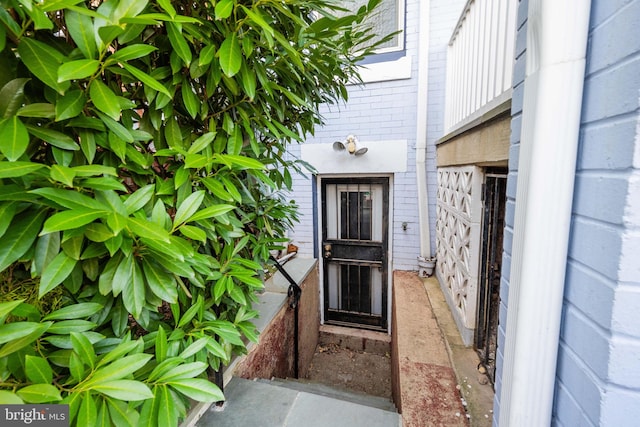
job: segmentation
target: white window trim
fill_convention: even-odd
[[[363,64],[357,68],[363,83],[369,83],[396,80],[407,79],[411,79],[412,63],[412,57],[407,55],[395,60],[367,64]]]

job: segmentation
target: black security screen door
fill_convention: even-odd
[[[323,179],[322,184],[323,233],[322,254],[324,261],[324,301],[325,321],[329,323],[387,331],[387,260],[389,184],[387,178],[350,178],[348,179]]]
[[[485,180],[483,196],[483,229],[481,264],[481,274],[478,295],[477,326],[475,340],[475,345],[480,357],[480,361],[485,367],[492,384],[495,378],[497,339],[498,322],[500,298],[499,294],[501,277],[504,221],[505,215],[507,171],[497,170],[488,170],[485,176]]]

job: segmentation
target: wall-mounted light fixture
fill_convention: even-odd
[[[369,149],[365,147],[357,148],[357,144],[358,140],[356,136],[352,135],[348,135],[345,142],[337,141],[333,143],[333,147],[334,151],[342,151],[346,149],[349,154],[359,156],[365,154]]]

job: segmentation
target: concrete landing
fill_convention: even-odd
[[[414,272],[394,271],[392,352],[393,386],[394,401],[402,414],[404,427],[429,427],[433,426],[460,427],[469,427],[469,421],[462,402],[456,377],[447,350],[444,338],[435,317],[421,279]]]
[[[195,425],[199,427],[245,427],[249,426],[272,427],[388,427],[403,426],[399,414],[385,410],[306,391],[298,384],[295,389],[265,382],[233,378],[225,389],[226,403],[222,410],[218,410],[213,406],[207,410]]]

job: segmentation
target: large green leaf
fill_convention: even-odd
[[[171,392],[167,386],[156,386],[154,389],[154,400],[158,400],[158,408],[157,419],[165,421],[167,427],[177,427],[178,423],[178,410],[176,406],[175,399]]]
[[[190,379],[180,379],[169,382],[170,386],[176,390],[194,400],[202,402],[213,402],[225,400],[224,396],[219,387],[207,380],[198,378],[192,378]]]
[[[69,209],[84,209],[88,208],[96,210],[106,210],[108,206],[82,193],[73,190],[69,190],[51,187],[42,187],[30,191],[30,193],[37,194],[62,206]]]
[[[106,216],[109,212],[84,209],[75,209],[57,213],[50,217],[46,220],[41,234],[49,233],[55,231],[61,231],[79,228],[99,218]]]
[[[36,171],[46,166],[45,165],[37,163],[18,161],[14,162],[0,162],[0,178],[12,178],[24,176]]]
[[[81,403],[80,403],[77,415],[76,422],[76,426],[95,426],[98,418],[96,401],[89,391],[83,393],[79,393],[82,397]]]
[[[245,63],[243,63],[240,70],[242,87],[250,100],[253,100],[255,97],[257,85],[256,80],[256,75],[254,70],[248,69]]]
[[[116,269],[113,277],[112,286],[112,292],[114,296],[118,296],[126,286],[128,286],[132,279],[135,262],[134,257],[128,256],[124,256],[121,260]]]
[[[204,66],[210,64],[215,56],[216,50],[216,46],[212,44],[208,45],[207,45],[200,51],[200,55],[198,61],[200,66]]]
[[[233,11],[234,5],[234,0],[221,0],[216,3],[214,11],[216,20],[228,19]]]
[[[256,159],[243,156],[239,155],[223,154],[217,154],[216,157],[223,163],[228,164],[234,169],[243,170],[247,169],[264,170],[266,166],[263,163]]]
[[[49,18],[46,13],[42,10],[39,4],[34,4],[31,9],[26,8],[26,12],[33,21],[35,30],[49,30],[53,29],[53,22]]]
[[[40,5],[40,9],[45,12],[49,12],[54,11],[59,9],[68,8],[83,1],[81,0],[49,0]]]
[[[251,20],[261,28],[266,33],[273,37],[274,35],[274,29],[266,21],[260,12],[258,8],[252,9],[248,8],[241,4],[243,10]]]
[[[69,335],[47,335],[43,340],[58,348],[63,349],[74,349]],[[105,339],[105,335],[92,331],[87,331],[82,334],[93,344],[99,342]]]
[[[158,227],[156,223],[132,217],[128,217],[127,220],[129,229],[132,233],[144,238],[170,243],[170,233],[163,228]]]
[[[50,173],[50,178],[55,181],[65,184],[68,187],[74,187],[73,181],[75,177],[75,172],[71,168],[61,165],[55,164],[51,166]]]
[[[86,103],[86,99],[83,92],[79,90],[70,90],[65,93],[65,95],[59,95],[55,107],[55,111],[56,121],[60,121],[78,116],[82,111]]]
[[[41,383],[50,384],[53,380],[53,371],[46,359],[37,356],[25,355],[25,372],[29,380],[33,383]]]
[[[68,256],[64,252],[60,252],[51,262],[50,264],[45,267],[40,281],[39,292],[39,297],[41,297],[50,291],[65,280],[72,272],[77,262],[76,260]]]
[[[0,358],[3,358],[21,349],[30,344],[37,339],[51,326],[52,322],[47,322],[45,323],[37,323],[35,328],[30,332],[21,338],[9,342],[3,346],[0,350]]]
[[[114,425],[120,427],[141,427],[139,420],[139,414],[137,410],[127,405],[127,402],[116,400],[108,397],[105,399],[111,419],[111,424],[108,426]],[[150,398],[147,402],[152,400]]]
[[[113,153],[118,156],[122,163],[127,163],[126,161],[127,143],[122,139],[115,134],[116,133],[109,132],[109,136],[108,139],[110,148]]]
[[[92,18],[86,14],[71,10],[65,10],[64,16],[69,34],[80,50],[84,54],[85,58],[91,59],[97,57],[97,48]]]
[[[41,328],[41,323],[35,322],[16,322],[7,324],[4,325],[0,325],[0,344],[2,344],[22,338]]]
[[[150,399],[154,396],[145,384],[139,381],[125,380],[116,380],[112,381],[102,382],[98,385],[93,386],[93,390],[119,400],[134,401]]]
[[[156,51],[157,47],[145,44],[134,44],[119,49],[109,58],[122,63],[131,60],[140,58],[148,55],[152,52]]]
[[[146,186],[142,187],[137,190],[132,194],[124,201],[124,205],[126,208],[127,214],[132,214],[145,206],[153,198],[155,186],[151,184]]]
[[[0,52],[4,51],[4,50],[6,46],[6,31],[4,26],[2,25],[0,25]]]
[[[14,116],[0,121],[0,150],[6,157],[10,161],[15,161],[21,157],[25,152],[29,144],[29,135],[26,128],[17,116]]]
[[[27,125],[27,129],[32,135],[49,143],[50,144],[63,150],[78,151],[80,148],[78,144],[69,136],[61,132],[55,130],[37,126]]]
[[[118,21],[123,18],[130,17],[134,17],[140,14],[144,10],[148,3],[148,0],[137,0],[135,1],[120,1],[118,5],[115,9],[112,14],[112,18],[114,21]]]
[[[107,175],[118,176],[117,172],[115,168],[111,166],[101,165],[81,165],[71,168],[77,176],[88,176]]]
[[[26,251],[31,247],[39,232],[47,213],[46,210],[29,210],[22,213],[13,220],[9,229],[2,238],[3,243],[0,247],[0,271],[2,271],[25,254]]]
[[[20,27],[4,6],[0,10],[0,22],[4,23],[14,36],[18,37],[21,34]]]
[[[45,84],[60,93],[64,93],[70,86],[69,82],[58,82],[57,72],[58,68],[64,61],[64,56],[51,46],[28,37],[23,37],[18,47],[18,51],[23,62],[32,73]]]
[[[96,194],[96,199],[114,213],[120,215],[118,216],[127,217],[129,214],[125,205],[118,194],[114,191],[97,191]],[[122,219],[122,227],[118,228],[111,227],[115,231],[120,231],[126,222],[126,219]],[[117,218],[119,222],[121,218]]]
[[[60,251],[60,233],[54,232],[39,237],[35,247],[35,253],[34,253],[32,269],[33,273],[37,275],[41,275],[45,266],[51,262]]]
[[[75,79],[83,79],[91,76],[96,73],[100,65],[99,61],[92,59],[83,59],[79,60],[71,61],[61,64],[57,71],[58,75],[58,82],[62,82]]]
[[[23,302],[25,300],[15,300],[17,301],[12,301],[4,302],[0,303],[0,324],[5,321],[6,316],[7,316]]]
[[[16,405],[20,405],[24,404],[24,401],[17,395],[9,391],[4,390],[0,390],[0,404],[5,405],[11,404]]]
[[[55,402],[63,399],[58,388],[50,384],[35,384],[24,387],[17,391],[17,395],[27,403],[42,403]]]
[[[55,322],[48,330],[47,332],[51,334],[66,335],[75,332],[80,333],[89,331],[95,328],[97,325],[96,323],[85,320],[77,320],[64,320]]]
[[[188,44],[181,32],[181,30],[178,25],[171,22],[167,22],[166,25],[167,33],[171,44],[178,56],[183,60],[187,67],[189,66],[192,60],[192,53]]]
[[[16,78],[6,83],[0,91],[0,117],[10,117],[14,115],[22,105],[24,98],[24,85],[31,79],[25,78]]]
[[[79,357],[82,362],[83,363],[93,369],[95,365],[96,357],[94,348],[92,344],[87,337],[81,333],[75,332],[70,332],[71,343],[74,351]]]
[[[179,227],[179,231],[180,231],[182,235],[192,240],[201,242],[206,243],[207,239],[207,235],[205,230],[196,226],[184,225],[184,224]]]
[[[227,37],[220,46],[218,53],[221,68],[225,75],[231,77],[239,72],[242,64],[242,50],[236,34],[234,32],[231,37]]]
[[[88,386],[112,381],[124,378],[133,373],[144,366],[153,356],[149,354],[133,354],[135,355],[126,356],[114,361],[108,365],[96,370],[90,379],[87,383]]]
[[[190,195],[180,204],[174,217],[174,228],[176,228],[181,224],[188,221],[190,217],[196,213],[203,201],[206,193],[202,190],[194,192]]]
[[[135,77],[150,88],[163,93],[170,97],[172,96],[168,89],[161,83],[146,73],[137,68],[130,65],[126,63],[122,62],[121,65]]]
[[[121,124],[107,115],[97,111],[97,114],[103,122],[108,128],[111,131],[121,139],[129,143],[134,142],[134,138],[131,132],[128,130]]]
[[[64,320],[85,318],[93,315],[102,309],[102,304],[96,303],[79,303],[61,308],[49,314],[42,319],[45,320],[59,320],[64,319]]]
[[[165,127],[164,134],[166,141],[170,148],[176,149],[184,147],[180,126],[177,121],[175,117],[170,117],[165,120]]]
[[[157,382],[169,382],[177,380],[193,378],[199,375],[207,369],[207,364],[202,362],[193,362],[189,363],[182,363],[168,370],[158,378]],[[194,345],[200,348],[204,348],[206,343],[210,338],[206,337],[198,340],[189,347],[193,347]],[[184,359],[182,355],[178,357]]]
[[[0,203],[0,238],[5,233],[14,217],[15,214],[18,207],[18,203],[14,201],[10,202]]]
[[[204,337],[199,339],[192,343],[180,353],[178,357],[185,359],[187,359],[196,354],[201,350],[206,347],[209,341],[214,338],[208,337]],[[183,376],[183,378],[195,376],[199,374],[194,373],[193,375]],[[194,362],[197,363],[199,362]]]
[[[51,118],[55,117],[55,105],[48,103],[31,103],[33,104],[28,104],[20,108],[15,114],[22,117]]]
[[[125,307],[135,318],[139,318],[145,303],[145,283],[141,268],[136,261],[131,264],[133,265],[131,278],[125,285],[123,291],[123,299]]]
[[[197,116],[200,106],[200,102],[197,96],[193,91],[187,79],[185,78],[182,84],[181,93],[184,105],[192,119]]]
[[[90,240],[94,242],[104,242],[113,237],[114,237],[114,234],[110,228],[103,224],[94,222],[88,225],[85,229],[85,236]]]
[[[97,109],[101,111],[114,120],[118,122],[121,112],[121,107],[118,98],[113,91],[100,80],[94,80],[91,84],[89,92],[90,94],[91,100]]]
[[[176,280],[173,274],[168,273],[158,265],[145,258],[144,258],[142,264],[144,275],[150,290],[158,297],[164,301],[171,303],[176,303],[178,294]]]

